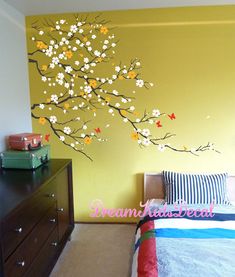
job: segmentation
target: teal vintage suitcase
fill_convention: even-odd
[[[50,158],[50,149],[49,145],[46,145],[37,150],[27,151],[8,150],[1,153],[1,164],[2,168],[8,168],[29,169],[34,169],[47,162]]]

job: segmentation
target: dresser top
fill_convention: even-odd
[[[69,159],[51,159],[48,163],[34,170],[10,169],[0,169],[0,220],[1,220],[16,207],[20,204],[25,200],[32,196],[42,185],[48,182],[56,176],[58,172],[59,172],[68,165],[72,161]]]

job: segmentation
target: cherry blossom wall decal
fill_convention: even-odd
[[[28,53],[28,62],[34,65],[34,69],[38,73],[45,88],[42,92],[41,102],[32,104],[31,108],[32,116],[41,125],[48,125],[51,131],[60,141],[60,142],[92,160],[91,156],[87,152],[87,147],[95,142],[105,142],[106,138],[101,137],[103,129],[111,126],[105,122],[96,122],[97,115],[101,109],[106,111],[110,116],[115,116],[130,126],[130,139],[136,141],[140,147],[155,146],[157,150],[162,152],[167,149],[174,151],[196,155],[204,151],[211,150],[216,151],[212,142],[197,147],[191,148],[184,145],[179,149],[169,142],[176,135],[169,132],[162,136],[157,135],[158,130],[163,127],[166,120],[177,120],[174,111],[170,114],[161,112],[156,108],[149,112],[145,111],[141,112],[136,112],[135,100],[140,90],[150,89],[154,84],[141,78],[141,61],[136,58],[131,60],[129,64],[120,63],[116,64],[112,61],[115,55],[115,49],[119,42],[113,33],[112,29],[108,27],[108,23],[99,16],[84,16],[74,15],[73,20],[62,19],[55,21],[46,18],[32,23],[31,30],[30,44],[34,50]],[[119,89],[121,82],[127,82],[132,84],[134,88],[133,95],[123,89]],[[100,73],[100,67],[106,69],[106,76]],[[45,139],[49,141],[49,136]]]

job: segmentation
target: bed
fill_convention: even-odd
[[[199,194],[195,187],[199,186],[195,180],[191,177],[186,181],[188,174],[183,174],[177,173],[171,185],[166,176],[172,176],[164,172],[160,174],[154,173],[145,173],[144,176],[143,202],[150,201],[147,215],[140,220],[137,226],[135,237],[135,246],[132,267],[132,277],[195,277],[202,277],[206,276],[221,277],[230,277],[235,276],[235,205],[235,177],[231,176],[213,177],[216,175],[206,175],[208,183],[203,179],[203,193]],[[175,200],[174,196],[175,192],[175,186],[177,182],[179,195],[188,200],[189,204],[185,203],[184,199],[180,201],[181,208],[171,202]],[[219,179],[221,177],[222,183],[217,184]],[[191,196],[189,191],[193,187]],[[221,186],[224,185],[224,192]],[[210,206],[208,202],[213,202]],[[204,214],[199,212],[204,210]],[[169,188],[172,184],[173,188]]]

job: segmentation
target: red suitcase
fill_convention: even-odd
[[[31,150],[35,150],[41,148],[42,144],[42,136],[41,134],[27,133],[23,133],[19,134],[9,135],[8,141],[10,149],[20,150],[24,150],[26,151]]]

